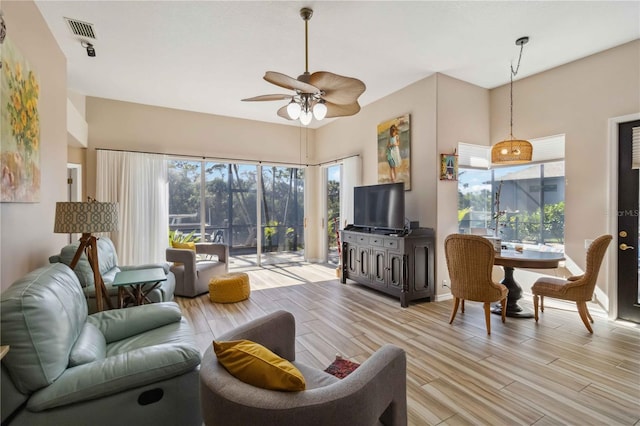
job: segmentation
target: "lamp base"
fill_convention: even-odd
[[[103,298],[106,302],[109,309],[113,309],[113,306],[109,297],[103,280],[100,274],[98,261],[97,238],[89,233],[83,233],[80,239],[80,244],[69,267],[74,270],[83,252],[85,252],[90,266],[93,272],[95,289],[96,305],[97,311],[101,311],[104,310]]]

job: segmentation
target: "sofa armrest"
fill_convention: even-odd
[[[229,249],[228,245],[224,244],[212,243],[196,243],[196,253],[199,254],[212,255],[216,255],[220,262],[228,263],[229,253]]]
[[[40,411],[115,394],[125,390],[143,386],[183,374],[196,368],[200,363],[200,356],[199,349],[194,345],[187,343],[167,343],[134,350],[97,361],[67,369],[54,383],[34,393],[26,404],[30,411]]]
[[[181,310],[175,302],[163,302],[122,309],[117,309],[99,312],[89,315],[87,321],[96,326],[103,334],[107,343],[117,341],[166,325],[175,322],[179,322],[182,318]]]
[[[295,321],[294,317],[291,313],[281,310],[249,322],[225,334],[221,335],[218,341],[224,341],[246,339],[261,344],[278,355],[290,361],[295,361]]]
[[[196,260],[196,251],[188,249],[184,249],[166,248],[166,261],[175,263],[178,262],[182,263],[189,264],[189,263],[194,264]]]
[[[120,270],[124,271],[129,270],[136,270],[156,268],[161,268],[165,271],[165,275],[169,273],[170,269],[170,265],[166,262],[160,262],[158,263],[151,263],[149,264],[135,265],[119,266]]]

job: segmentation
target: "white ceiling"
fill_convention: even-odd
[[[309,72],[328,71],[363,80],[368,87],[359,102],[365,106],[437,71],[489,89],[509,82],[509,63],[517,60],[519,50],[514,41],[521,36],[530,36],[530,42],[525,46],[519,79],[630,41],[640,38],[640,1],[469,1],[409,1],[62,1],[38,0],[37,5],[68,61],[68,88],[85,95],[283,124],[293,123],[276,116],[276,110],[287,102],[240,102],[242,98],[265,94],[289,92],[263,80],[264,71],[272,70],[296,77],[304,71],[304,23],[298,14],[301,7],[313,7],[314,14],[309,24]],[[94,24],[96,57],[88,57],[78,38],[72,35],[63,16]]]

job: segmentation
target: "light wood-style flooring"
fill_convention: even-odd
[[[405,349],[408,361],[407,374],[409,425],[640,425],[640,328],[636,325],[608,321],[600,309],[589,306],[595,321],[593,335],[588,333],[573,305],[545,300],[545,309],[537,325],[533,319],[508,318],[504,325],[497,315],[492,316],[492,335],[486,334],[481,303],[467,302],[464,315],[459,312],[453,324],[448,324],[452,302],[413,303],[407,308],[401,308],[398,300],[354,283],[340,284],[333,269],[323,265],[299,263],[244,269],[250,275],[252,292],[249,300],[232,304],[218,304],[210,302],[207,294],[193,299],[178,298],[178,303],[196,331],[203,352],[216,336],[250,320],[281,309],[293,312],[297,323],[297,360],[321,368],[328,366],[338,353],[354,361],[363,362],[384,343],[392,343]],[[532,307],[528,294],[520,302],[525,307]]]

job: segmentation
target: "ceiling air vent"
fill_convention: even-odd
[[[78,20],[65,17],[65,20],[71,32],[76,36],[80,36],[85,38],[96,39],[95,33],[94,31],[93,24],[88,23],[84,22]]]

